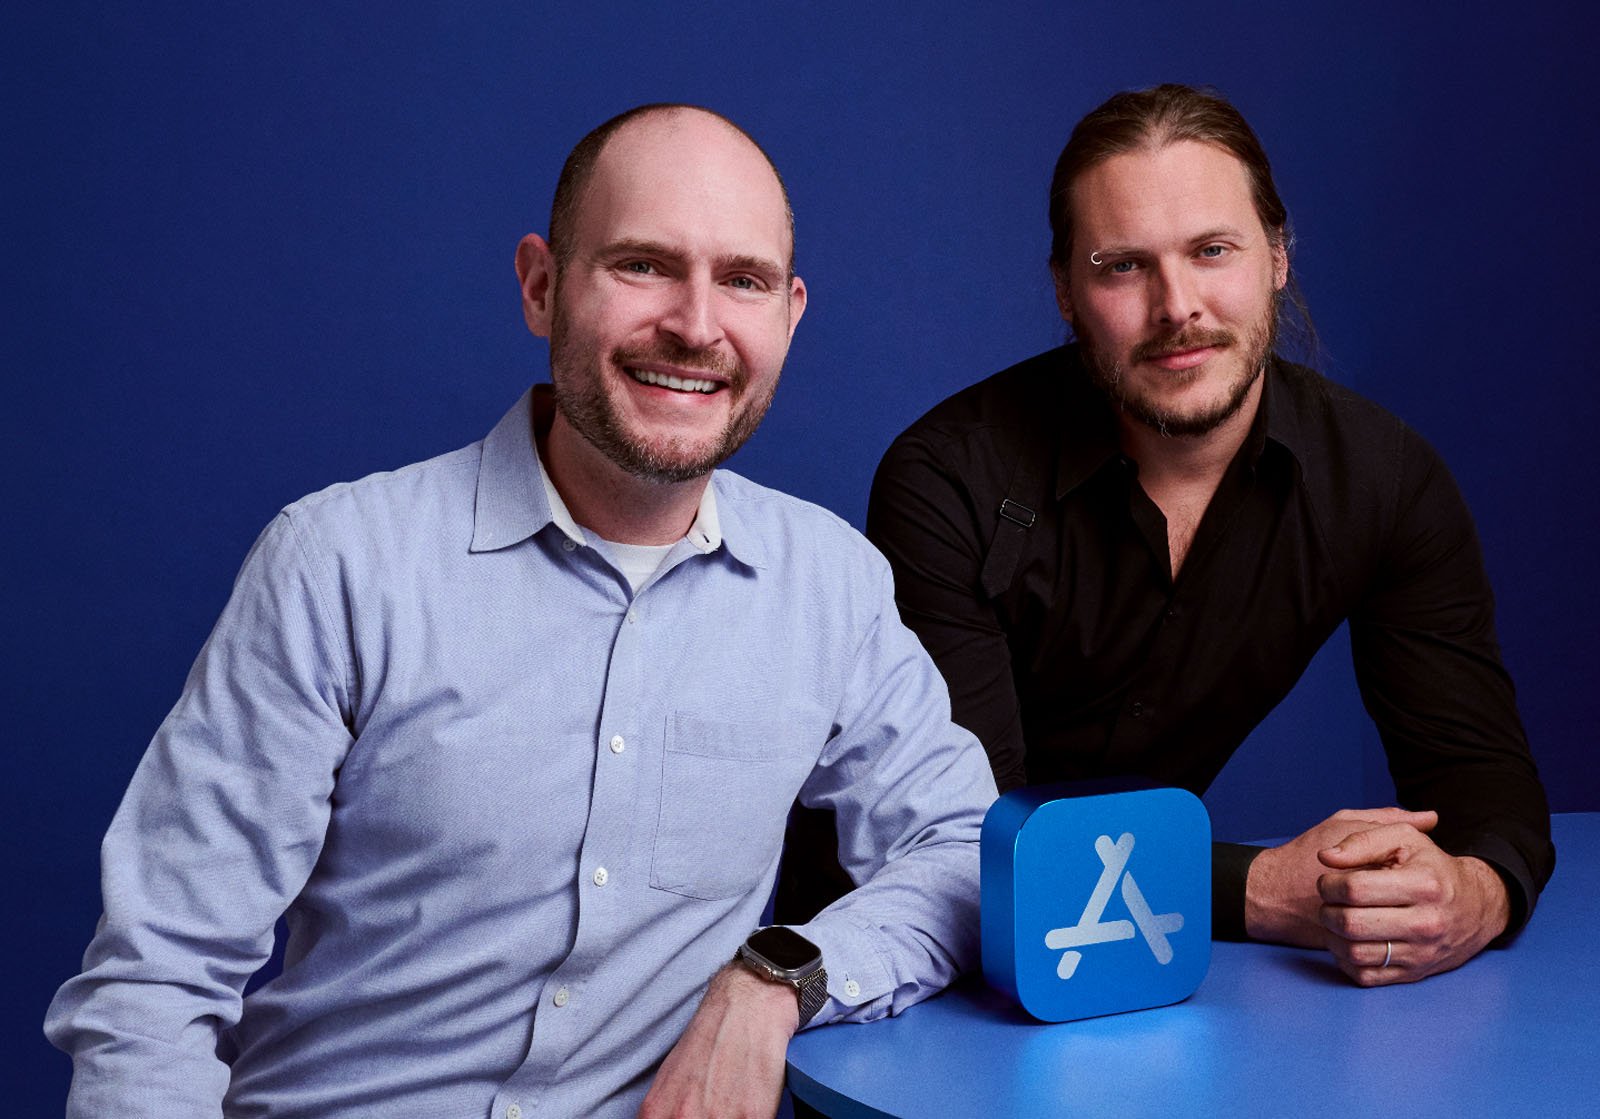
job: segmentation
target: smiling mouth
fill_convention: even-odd
[[[644,369],[625,367],[625,371],[631,378],[640,383],[668,389],[674,391],[707,394],[715,393],[722,385],[717,381],[685,377]]]

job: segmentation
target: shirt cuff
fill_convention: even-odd
[[[1212,846],[1212,938],[1223,940],[1248,940],[1245,921],[1246,887],[1249,869],[1253,861],[1265,848],[1256,846],[1232,843],[1214,842]]]
[[[1451,855],[1476,857],[1484,861],[1499,875],[1506,889],[1510,912],[1505,931],[1489,944],[1493,947],[1505,946],[1520,932],[1531,915],[1538,893],[1531,870],[1514,845],[1500,835],[1484,833],[1460,844],[1452,844],[1447,849]]]
[[[828,974],[827,985],[829,998],[805,1026],[815,1026],[855,1016],[864,1005],[879,999],[887,1000],[894,990],[894,980],[879,945],[876,931],[857,925],[842,914],[821,915],[808,924],[794,926],[794,930],[817,946],[822,954],[822,963]],[[882,1013],[865,1017],[880,1017]]]

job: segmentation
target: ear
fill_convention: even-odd
[[[807,306],[807,289],[800,277],[796,276],[791,279],[788,305],[789,313],[788,339],[791,341],[796,328]]]
[[[536,336],[548,338],[553,314],[553,294],[555,279],[555,261],[551,248],[541,236],[530,233],[519,242],[515,256],[515,266],[520,285],[524,317],[529,330]]]
[[[1275,291],[1281,291],[1287,283],[1289,275],[1288,247],[1285,231],[1280,227],[1272,243],[1273,265],[1273,286]]]
[[[1053,260],[1050,265],[1054,285],[1057,305],[1063,319],[1069,326],[1073,326],[1073,308],[1070,285],[1065,266]]]

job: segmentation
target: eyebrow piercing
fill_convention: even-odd
[[[1096,266],[1102,265],[1104,262],[1098,251],[1092,251],[1089,255],[1090,263]]]

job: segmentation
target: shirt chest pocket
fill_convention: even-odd
[[[653,888],[712,901],[740,895],[758,886],[779,857],[788,811],[816,759],[817,750],[800,742],[796,727],[777,723],[721,722],[677,712],[667,726],[659,810],[649,883]]]

